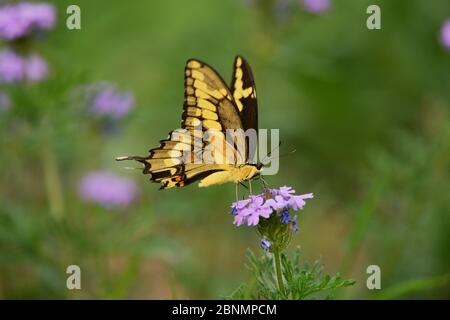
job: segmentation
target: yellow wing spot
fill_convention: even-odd
[[[194,107],[188,107],[187,110],[187,114],[190,116],[197,116],[197,117],[201,115],[202,115],[202,110],[198,108]]]
[[[186,76],[190,76],[191,74],[191,72],[188,68],[186,71],[185,69],[185,74]]]
[[[216,106],[207,100],[203,99],[198,99],[197,105],[201,108],[210,110],[214,112],[218,111],[217,110]]]
[[[241,67],[242,63],[242,59],[239,57],[237,57],[236,61],[236,65],[237,67]]]
[[[247,89],[242,90],[242,91],[241,95],[246,98],[247,97],[252,93],[253,89],[252,87],[248,87]]]
[[[191,140],[191,135],[188,133],[177,133],[176,135],[174,134],[173,136],[169,136],[170,140],[183,143],[190,144],[192,139]]]
[[[222,130],[222,127],[220,123],[216,121],[211,120],[207,120],[203,121],[204,128],[211,129]]]
[[[192,73],[192,77],[196,79],[203,80],[204,80],[204,74],[197,70],[193,70]]]
[[[242,111],[243,107],[243,105],[239,99],[240,99],[240,97],[236,97],[236,94],[235,97],[235,101],[239,111]]]
[[[188,96],[186,99],[186,100],[189,106],[190,105],[195,105],[196,103],[196,98],[192,96]]]
[[[191,150],[191,146],[187,144],[183,143],[177,143],[174,147],[174,149],[182,151],[189,151]]]
[[[217,99],[221,99],[224,95],[219,91],[215,89],[210,89],[210,87],[204,82],[200,81],[196,79],[194,82],[194,87],[201,90],[210,96],[211,96]],[[225,94],[226,96],[226,93]]]
[[[237,78],[235,82],[235,90],[241,90],[243,86],[243,81],[239,78]]]
[[[170,158],[172,159],[164,159],[163,161],[164,165],[168,167],[180,164],[181,162],[181,160],[174,158]]]
[[[218,120],[218,115],[214,112],[210,111],[206,109],[205,109],[201,112],[203,117],[204,118],[208,120]]]
[[[235,72],[235,76],[237,79],[241,79],[243,74],[243,70],[241,68],[237,68]]]
[[[191,117],[187,117],[185,120],[185,124],[188,126],[191,126],[195,127],[200,125],[201,123],[201,121],[199,119]]]
[[[189,95],[194,95],[194,91],[195,92],[192,86],[186,86],[186,93]]]
[[[227,90],[224,88],[222,88],[218,91],[223,95],[221,96],[227,96],[228,94]]]
[[[199,98],[206,99],[210,98],[210,95],[209,95],[205,92],[199,89],[196,89],[195,91],[195,95]]]
[[[200,68],[201,66],[201,65],[198,61],[192,60],[188,63],[188,67],[195,69],[196,68]]]

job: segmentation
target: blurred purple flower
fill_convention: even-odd
[[[330,6],[330,0],[301,0],[301,3],[304,9],[308,12],[315,14],[320,14],[328,10]]]
[[[289,210],[295,211],[302,210],[305,204],[306,204],[305,199],[313,198],[313,194],[295,195],[295,191],[290,187],[284,186],[277,189],[266,189],[266,192],[255,196],[251,195],[248,199],[240,200],[232,204],[231,211],[235,217],[233,223],[238,226],[245,224],[252,226],[257,225],[260,218],[269,218],[273,212],[277,212],[277,216],[281,216],[281,221],[287,224],[291,223],[296,231],[298,227],[296,224],[297,217],[291,218]]]
[[[48,67],[46,61],[36,54],[34,54],[28,57],[23,57],[12,51],[14,50],[6,49],[1,51],[0,52],[0,82],[7,83],[12,83],[21,81],[26,79],[32,81],[39,81],[45,78],[48,74]]]
[[[90,202],[94,202],[108,208],[113,207],[125,207],[130,205],[137,199],[139,192],[137,185],[133,181],[106,171],[97,171],[89,174],[82,178],[79,185],[79,192],[83,200]]]
[[[35,30],[49,30],[54,26],[56,18],[56,13],[53,5],[46,3],[39,3],[24,2],[16,4],[4,5],[0,7],[0,38],[10,41],[27,36]]]
[[[24,67],[25,65],[24,71],[27,79],[31,80],[32,81],[38,81],[42,80],[47,77],[48,73],[48,66],[45,60],[40,57],[39,55],[33,54],[24,61]]]
[[[2,92],[0,92],[0,111],[6,111],[10,109],[11,107],[11,101],[8,95]]]
[[[127,115],[134,105],[134,96],[129,92],[122,92],[117,90],[112,84],[106,83],[100,83],[88,87],[87,93],[90,106],[89,107],[89,111],[100,116],[109,116],[116,119],[121,118]]]
[[[19,81],[23,79],[24,75],[24,62],[22,58],[13,51],[9,49],[4,50],[0,51],[0,82],[11,83]]]
[[[440,36],[441,43],[446,49],[450,50],[450,19],[446,19],[443,25],[442,26]]]

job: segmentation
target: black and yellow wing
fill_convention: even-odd
[[[242,120],[243,111],[238,109],[234,94],[239,97],[236,90],[237,85],[232,93],[220,75],[211,67],[205,63],[195,59],[187,60],[185,68],[185,89],[181,129],[170,132],[167,138],[160,141],[160,146],[150,150],[148,157],[120,157],[116,160],[136,160],[144,164],[144,174],[149,174],[152,181],[161,183],[161,189],[177,186],[185,186],[202,179],[208,178],[202,186],[239,180],[247,174],[238,170],[239,164],[246,163],[248,151],[242,154],[235,148],[226,142],[227,129],[245,129]],[[225,159],[223,150],[215,150],[212,160],[205,164],[202,158],[202,153],[210,144],[217,143],[233,149],[234,155],[232,162]],[[210,138],[206,139],[202,136],[205,131],[214,133]],[[241,95],[240,102],[247,104],[247,98]],[[239,82],[239,74],[235,73],[235,77]]]
[[[234,70],[231,83],[232,94],[237,108],[238,108],[243,127],[244,130],[253,129],[258,130],[258,116],[256,92],[256,88],[252,71],[250,66],[245,59],[240,56],[236,56],[234,63]]]
[[[234,63],[234,71],[232,76],[231,87],[232,93],[243,127],[244,131],[251,129],[258,131],[258,113],[256,93],[256,88],[252,71],[250,66],[245,59],[240,56],[236,56]],[[255,161],[256,149],[257,151],[256,144],[250,145],[247,137],[246,146],[246,158],[250,162]]]

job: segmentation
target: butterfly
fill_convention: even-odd
[[[143,174],[150,174],[150,180],[161,184],[161,189],[186,186],[199,180],[199,187],[206,187],[221,184],[228,182],[241,183],[260,175],[262,164],[252,162],[256,152],[256,144],[252,144],[249,138],[241,133],[249,131],[258,132],[258,122],[256,89],[251,68],[244,58],[236,56],[234,62],[234,68],[230,87],[228,87],[222,77],[210,65],[195,59],[191,59],[186,62],[184,84],[184,99],[181,129],[171,131],[166,139],[160,141],[160,146],[150,150],[148,157],[132,156],[119,157],[115,160],[134,160],[144,164]],[[227,140],[230,130],[238,131],[237,135]],[[206,150],[210,151],[208,161],[203,161]]]

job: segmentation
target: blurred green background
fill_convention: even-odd
[[[446,0],[414,1],[331,1],[331,7],[321,14],[310,14],[296,1],[143,1],[75,1],[81,7],[82,29],[70,31],[65,27],[66,7],[74,1],[53,1],[58,10],[58,25],[35,47],[50,63],[51,77],[38,84],[1,88],[15,98],[11,111],[0,115],[0,298],[66,298],[211,299],[226,296],[250,276],[244,266],[246,247],[259,251],[257,235],[250,227],[235,227],[228,212],[235,193],[233,184],[201,189],[195,186],[161,191],[137,170],[124,170],[124,165],[113,160],[115,156],[131,154],[144,155],[179,124],[183,99],[183,68],[187,58],[198,58],[215,67],[226,79],[230,79],[234,56],[241,53],[252,65],[258,91],[260,128],[280,128],[281,154],[297,149],[293,155],[282,157],[279,174],[265,178],[272,186],[290,185],[299,193],[315,192],[315,199],[309,201],[299,220],[300,231],[289,247],[300,246],[307,259],[321,258],[327,270],[358,281],[354,286],[339,293],[337,298],[449,298],[450,246],[450,53],[438,42],[442,22],[450,16],[450,3]],[[69,99],[74,86],[105,80],[134,93],[136,100],[134,110],[117,124],[114,133],[105,133],[100,121],[81,114]],[[80,200],[78,185],[81,178],[90,171],[107,169],[135,181],[140,187],[140,199],[127,208],[107,208]],[[366,9],[371,3],[381,5],[383,30],[366,29]],[[82,271],[82,291],[66,289],[66,266],[78,264]],[[366,266],[379,264],[382,274],[382,290],[369,291],[366,286]]]

